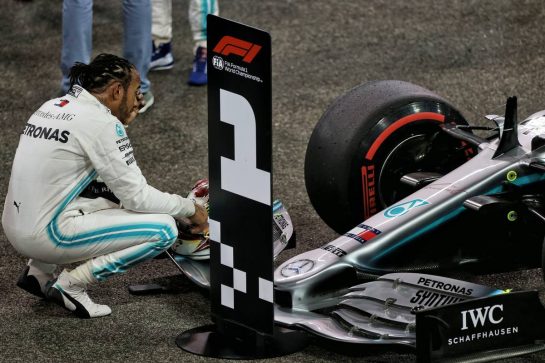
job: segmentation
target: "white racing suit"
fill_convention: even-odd
[[[45,102],[30,118],[20,138],[14,161],[2,218],[2,224],[7,237],[16,250],[22,254],[46,264],[64,264],[92,259],[92,274],[99,281],[157,255],[169,247],[178,238],[174,217],[192,216],[195,212],[193,202],[178,195],[164,193],[148,185],[135,160],[131,143],[121,122],[93,96],[81,87],[75,86],[66,96]]]

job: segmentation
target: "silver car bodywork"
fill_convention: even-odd
[[[472,197],[498,193],[505,182],[523,186],[545,180],[545,174],[529,165],[535,162],[541,162],[545,157],[544,147],[532,151],[532,141],[536,136],[545,135],[545,112],[540,112],[531,116],[518,126],[518,138],[520,145],[502,155],[494,157],[499,144],[499,139],[479,144],[480,151],[476,156],[453,171],[373,216],[333,241],[327,243],[324,247],[306,252],[292,258],[281,265],[275,272],[275,288],[278,296],[282,296],[282,304],[296,310],[310,311],[320,307],[323,301],[339,294],[338,290],[332,289],[327,284],[333,277],[347,272],[382,275],[396,271],[395,267],[383,263],[385,257],[399,248],[454,218],[467,208],[463,205]]]
[[[284,308],[277,306],[275,312],[275,321],[279,324],[294,328],[302,329],[324,338],[344,343],[361,344],[397,344],[415,347],[416,341],[415,327],[416,323],[415,310],[441,306],[476,298],[487,297],[505,293],[504,291],[480,285],[438,276],[412,273],[396,273],[382,276],[375,281],[357,285],[343,291],[335,298],[326,299],[321,307],[330,307],[324,310],[312,311]]]

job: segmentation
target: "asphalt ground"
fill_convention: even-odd
[[[312,209],[304,187],[303,165],[307,141],[315,124],[329,103],[345,91],[363,82],[380,79],[401,79],[424,86],[452,101],[470,121],[480,123],[484,114],[503,113],[506,96],[518,95],[520,119],[545,107],[544,81],[545,57],[545,4],[541,1],[500,0],[476,1],[405,0],[401,1],[253,0],[221,1],[220,15],[269,31],[272,37],[273,61],[274,196],[282,199],[289,209],[298,234],[298,248],[287,252],[280,260],[325,243],[337,235],[323,223]],[[16,279],[25,264],[25,258],[17,254],[0,230],[0,361],[69,361],[92,362],[143,361],[203,361],[207,359],[185,353],[176,347],[175,338],[180,332],[209,323],[209,305],[205,294],[179,275],[167,260],[154,260],[137,267],[126,274],[92,287],[90,294],[96,301],[110,305],[114,311],[110,317],[93,320],[80,320],[58,307],[30,296],[15,286]],[[188,0],[174,1],[174,55],[177,65],[171,70],[149,74],[157,103],[128,129],[138,163],[150,184],[162,190],[185,194],[195,180],[207,175],[207,121],[206,88],[189,87],[185,84],[192,58],[192,43],[186,15]],[[25,1],[3,0],[0,13],[0,124],[0,201],[5,198],[13,158],[20,134],[28,118],[40,104],[58,93],[60,79],[61,11],[62,1],[41,0]],[[388,350],[363,349],[355,355],[347,352],[334,352],[320,344],[313,344],[301,352],[275,361],[321,362],[325,361],[410,362],[416,359],[411,353]],[[120,1],[94,1],[94,54],[109,52],[120,54],[122,34]],[[475,281],[499,287],[544,290],[540,270],[475,277]],[[128,294],[127,285],[158,281],[173,287],[174,293],[154,296],[136,297]],[[544,353],[511,360],[515,362],[543,362]]]

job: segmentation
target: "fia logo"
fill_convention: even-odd
[[[487,321],[492,324],[497,325],[503,321],[503,304],[498,304],[498,305],[482,307],[480,308],[463,311],[461,312],[462,318],[462,330],[468,330],[468,315],[471,320],[472,327],[476,328],[479,326],[484,326]]]
[[[224,62],[222,58],[218,56],[214,56],[212,59],[212,63],[213,67],[219,70],[223,70],[224,68]]]
[[[71,88],[69,89],[68,94],[76,98],[78,97],[83,90],[83,89],[81,86],[75,85]]]
[[[411,209],[425,205],[429,204],[429,202],[419,199],[415,199],[410,201],[397,205],[391,207],[384,212],[384,216],[388,218],[392,218],[403,215],[410,211]]]

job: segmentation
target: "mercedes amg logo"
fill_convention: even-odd
[[[310,260],[306,259],[302,259],[291,263],[282,268],[281,272],[282,276],[287,277],[295,276],[298,275],[303,274],[311,270],[314,266],[314,262]]]

